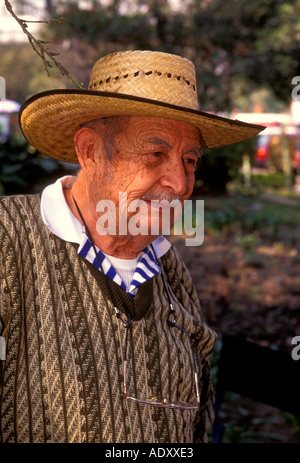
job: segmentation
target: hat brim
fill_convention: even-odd
[[[85,123],[98,118],[118,115],[159,117],[178,120],[191,123],[200,129],[206,148],[210,148],[235,143],[253,137],[262,131],[265,127],[214,115],[209,113],[181,107],[153,100],[118,93],[83,90],[54,90],[42,92],[28,99],[22,106],[19,113],[20,126],[27,141],[40,152],[55,159],[71,163],[78,163],[73,141],[76,131]]]

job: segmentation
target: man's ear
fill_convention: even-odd
[[[74,137],[74,144],[80,165],[83,170],[89,169],[95,161],[95,154],[97,142],[96,137],[96,133],[92,129],[85,127],[79,129],[76,133]]]

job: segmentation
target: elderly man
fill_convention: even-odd
[[[151,234],[151,200],[178,200],[182,203],[190,196],[193,188],[195,167],[202,148],[235,142],[256,135],[260,127],[218,117],[199,111],[194,67],[188,60],[164,53],[132,51],[113,54],[100,59],[93,68],[88,90],[55,90],[34,96],[20,110],[20,125],[27,140],[44,154],[69,162],[79,162],[81,169],[77,177],[66,177],[47,187],[41,195],[8,197],[1,200],[0,309],[0,333],[6,345],[5,360],[1,360],[1,438],[3,442],[47,442],[164,443],[205,442],[213,416],[212,393],[208,358],[216,338],[203,320],[197,296],[189,275],[176,250],[161,234],[161,215],[157,215],[158,233]],[[147,233],[130,233],[126,227],[133,213],[122,214],[131,202],[143,200],[147,205],[147,214],[138,221],[150,226]],[[105,210],[98,207],[103,202],[114,205],[116,224],[115,233],[102,233],[97,225]]]

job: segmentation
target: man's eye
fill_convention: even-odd
[[[160,151],[154,151],[156,152],[152,152],[151,155],[156,158],[160,157],[162,154],[162,152]]]
[[[187,158],[186,157],[185,162],[188,164],[192,166],[196,167],[197,161],[196,159],[191,157],[192,158]]]
[[[155,151],[148,153],[146,157],[149,162],[154,162],[160,159],[163,154],[161,151]]]

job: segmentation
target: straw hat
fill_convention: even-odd
[[[189,60],[175,55],[149,51],[126,51],[108,55],[97,61],[93,67],[88,90],[53,90],[40,93],[27,100],[20,109],[20,125],[24,135],[30,144],[42,153],[60,160],[74,163],[78,162],[73,143],[74,134],[83,123],[102,117],[117,115],[150,116],[175,119],[188,122],[200,128],[206,147],[214,147],[234,143],[252,137],[261,131],[263,127],[220,117],[200,111],[198,103],[195,68]]]

